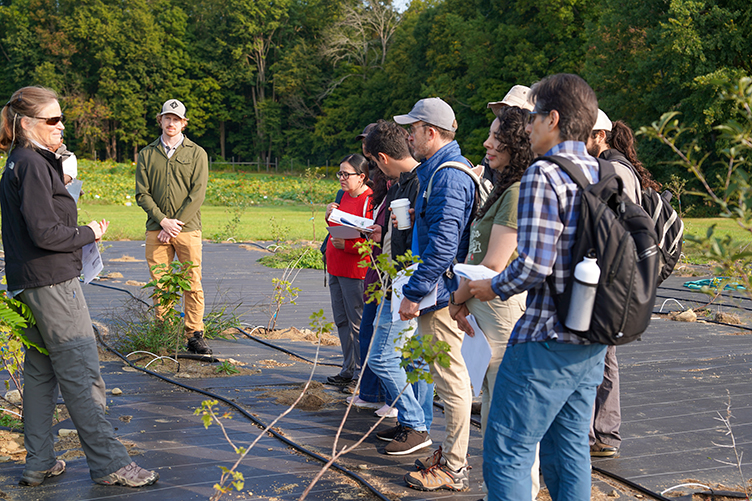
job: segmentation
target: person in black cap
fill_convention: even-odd
[[[182,134],[188,122],[185,105],[176,99],[167,100],[156,118],[162,130],[162,136],[139,152],[136,171],[136,202],[147,212],[146,233],[146,259],[150,269],[152,279],[157,279],[162,275],[152,269],[155,265],[171,263],[176,255],[181,262],[189,261],[195,266],[188,271],[190,290],[184,293],[185,330],[188,351],[200,354],[210,354],[211,350],[204,339],[204,295],[201,282],[202,240],[200,209],[205,197],[208,179],[208,159],[206,151]]]

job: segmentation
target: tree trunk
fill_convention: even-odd
[[[225,147],[225,121],[221,120],[219,124],[220,142],[220,153],[223,160],[225,159],[225,152],[226,154]]]

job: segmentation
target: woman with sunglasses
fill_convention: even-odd
[[[487,163],[497,174],[494,190],[474,218],[471,224],[469,249],[466,264],[481,264],[499,273],[517,256],[517,206],[521,177],[534,157],[526,130],[528,113],[517,106],[504,106],[496,111],[497,118],[491,124],[488,137],[484,143]],[[471,335],[475,335],[465,316],[472,314],[491,345],[492,355],[482,386],[481,419],[481,430],[484,435],[497,373],[512,329],[525,310],[526,294],[520,294],[503,301],[499,297],[486,303],[472,297],[467,280],[463,278],[458,289],[451,296],[450,313],[461,329]],[[532,500],[536,497],[539,486],[537,463],[532,469],[533,485]]]
[[[329,238],[326,250],[326,259],[332,309],[340,340],[344,359],[341,371],[336,375],[327,377],[327,383],[342,386],[348,385],[357,374],[360,363],[360,350],[359,335],[363,306],[364,281],[367,269],[358,265],[363,259],[355,246],[363,238],[353,239]],[[327,205],[326,216],[327,222],[332,210],[336,208],[343,212],[361,217],[372,218],[372,191],[367,160],[360,154],[347,155],[341,162],[338,176],[343,194],[340,204],[334,202]],[[331,227],[337,223],[328,222]]]
[[[39,87],[24,87],[14,93],[2,109],[0,120],[0,148],[10,153],[0,183],[0,205],[8,294],[28,306],[37,324],[24,329],[25,336],[48,355],[33,347],[26,350],[24,365],[24,444],[27,451],[26,465],[19,483],[28,486],[40,485],[47,478],[65,473],[65,462],[55,457],[52,420],[56,407],[58,386],[78,433],[89,466],[91,478],[98,484],[138,487],[152,484],[159,478],[157,473],[141,469],[130,458],[125,448],[115,437],[113,429],[105,417],[105,386],[100,374],[97,346],[85,300],[78,279],[81,272],[82,247],[99,240],[107,229],[108,221],[94,222],[78,227],[76,203],[65,188],[61,157],[54,152],[60,144],[63,128],[61,108],[53,91]]]

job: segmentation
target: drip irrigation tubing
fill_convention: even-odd
[[[752,308],[734,304],[724,303],[713,303],[708,304],[708,307],[713,306],[722,306],[723,308],[736,309],[747,311],[752,311]],[[686,301],[700,303],[708,303],[707,296],[705,296],[705,300],[701,300],[694,298],[679,298],[683,301]],[[655,298],[666,299],[676,299],[676,296],[666,296],[657,294]]]
[[[659,501],[672,501],[672,500],[663,496],[627,479],[616,474],[595,466],[591,466],[592,470],[626,485],[633,489],[638,491],[643,494],[651,497]]]
[[[94,330],[100,343],[106,348],[134,368],[174,385],[199,393],[222,402],[235,409],[252,422],[265,430],[266,425],[232,401],[214,393],[187,385],[173,380],[155,372],[137,366],[133,364],[121,354],[106,344],[103,340],[97,327],[93,325]],[[592,466],[592,470],[610,478],[659,501],[672,501],[667,498],[640,485],[618,475],[598,467]],[[365,486],[380,499],[386,501],[391,501],[373,486],[357,474],[335,463],[331,466]],[[327,459],[311,451],[283,436],[270,428],[268,432],[291,447],[324,463],[329,462]],[[293,352],[275,345],[252,335],[237,326],[237,330],[250,339],[268,347],[288,354],[309,363],[313,362]],[[705,322],[752,331],[752,328],[709,320],[705,320]],[[135,299],[142,301],[125,289],[97,284],[91,284],[114,290],[125,292]],[[471,417],[471,423],[480,429],[481,423],[477,420]],[[445,406],[437,401],[432,404],[443,411]],[[341,365],[333,364],[319,363],[318,365],[325,365],[339,367]],[[185,355],[179,358],[198,358],[195,356]],[[197,356],[205,360],[210,357],[202,356]],[[654,311],[653,314],[662,314]]]
[[[314,362],[304,357],[284,348],[277,346],[272,343],[266,341],[256,337],[240,328],[241,327],[236,327],[236,329],[248,338],[263,345],[287,354],[311,364],[315,363]],[[341,367],[341,364],[336,364],[320,362],[316,365],[334,367]]]
[[[215,393],[205,390],[187,385],[152,371],[139,367],[132,363],[123,355],[106,344],[102,338],[96,325],[92,325],[98,340],[106,349],[120,358],[131,367],[166,382],[190,391],[192,391],[220,401],[236,410],[252,422],[263,430],[267,430],[267,425],[248,412],[236,403],[229,399]],[[272,428],[270,428],[266,431],[287,445],[298,451],[315,459],[325,464],[330,460],[283,436]],[[384,501],[392,501],[361,476],[334,462],[330,466],[360,483],[371,491],[375,496]]]
[[[748,301],[752,301],[752,298],[745,294],[746,291],[734,291],[724,290],[720,292],[720,296],[726,296],[735,299],[743,300]],[[669,291],[675,291],[688,292],[700,294],[705,294],[700,290],[690,289],[685,287],[681,288],[659,286],[658,291],[664,290]]]

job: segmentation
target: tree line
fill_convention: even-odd
[[[622,119],[636,129],[675,109],[708,145],[715,145],[714,125],[727,119],[734,110],[717,96],[722,82],[752,74],[752,4],[747,0],[413,0],[403,13],[384,0],[0,0],[0,98],[29,83],[50,86],[61,95],[66,117],[66,143],[82,156],[128,161],[159,134],[154,118],[164,100],[175,96],[187,104],[190,120],[188,134],[206,148],[211,156],[247,160],[275,158],[285,161],[335,162],[346,153],[360,150],[354,138],[369,122],[407,112],[418,98],[440,96],[454,107],[459,125],[457,138],[470,160],[480,161],[491,115],[485,103],[500,99],[513,84],[529,85],[548,74],[570,71],[582,75],[596,91],[601,107],[613,120]],[[667,158],[659,147],[643,140],[639,153],[659,181],[665,181],[674,168],[659,163]]]

